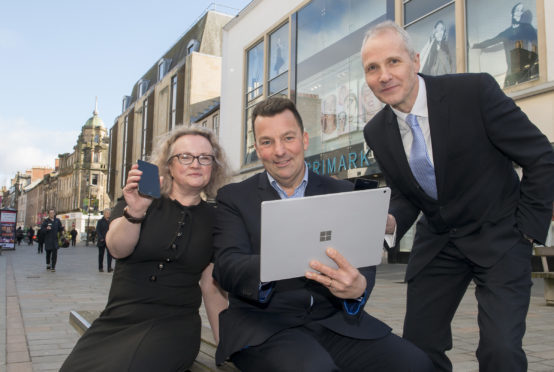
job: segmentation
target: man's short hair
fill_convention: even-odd
[[[417,53],[413,45],[412,40],[409,34],[400,26],[391,20],[387,20],[376,25],[371,28],[365,33],[364,38],[362,44],[362,50],[368,40],[381,33],[387,31],[392,31],[399,35],[403,41],[405,47],[411,59],[414,59]]]
[[[252,128],[254,136],[254,139],[256,139],[255,128],[255,121],[258,116],[265,117],[272,117],[285,111],[288,110],[292,112],[302,133],[304,132],[303,122],[299,113],[294,103],[289,98],[283,97],[270,97],[263,101],[258,104],[255,108],[252,115]]]

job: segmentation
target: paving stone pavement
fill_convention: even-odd
[[[97,269],[97,248],[91,244],[88,248],[82,243],[74,247],[60,249],[55,273],[46,271],[45,254],[37,254],[36,246],[21,245],[14,251],[2,251],[0,258],[0,372],[38,372],[57,371],[78,339],[77,333],[68,322],[70,310],[101,310],[105,306],[112,275],[106,272],[100,273]],[[542,279],[537,279],[533,290],[527,322],[527,333],[524,339],[524,348],[527,353],[530,371],[554,371],[554,307],[546,307],[543,292]],[[376,285],[365,310],[389,324],[397,334],[401,334],[405,303],[406,285],[402,282],[405,266],[401,264],[382,264],[378,269]],[[454,371],[478,371],[475,353],[478,341],[478,329],[476,319],[477,308],[472,286],[468,290],[457,312],[452,326],[454,348],[448,353],[454,365]]]

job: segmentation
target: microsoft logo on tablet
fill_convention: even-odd
[[[332,231],[330,230],[326,231],[321,231],[320,234],[320,242],[326,241],[330,241],[332,237]]]

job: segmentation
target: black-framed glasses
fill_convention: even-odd
[[[195,159],[197,160],[200,165],[207,166],[212,164],[215,158],[213,155],[200,155],[196,156],[186,153],[179,153],[181,154],[176,154],[170,157],[168,161],[169,164],[173,158],[177,158],[180,164],[184,165],[188,165],[192,164]]]

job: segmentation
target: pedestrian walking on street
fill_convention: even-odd
[[[45,232],[41,229],[43,228],[39,228],[37,234],[37,240],[38,246],[37,253],[39,254],[43,253],[44,243]]]
[[[29,227],[27,232],[28,240],[28,245],[32,245],[33,244],[33,240],[35,233],[34,229],[30,226]]]
[[[48,211],[48,218],[45,219],[41,225],[41,229],[44,233],[44,238],[46,253],[46,262],[47,266],[46,269],[52,271],[50,272],[55,272],[55,269],[57,261],[57,250],[59,249],[58,236],[59,233],[63,232],[63,228],[60,220],[56,216],[56,212],[53,208]]]
[[[22,240],[24,236],[23,230],[22,230],[21,226],[17,228],[16,232],[16,236],[17,244],[20,245]]]
[[[75,246],[76,242],[76,238],[78,233],[76,230],[74,225],[73,224],[72,229],[70,232],[71,238],[71,246]]]
[[[94,229],[92,229],[89,234],[90,234],[89,236],[89,240],[94,244],[96,241],[96,230]]]
[[[98,264],[99,272],[103,272],[103,264],[104,252],[106,252],[107,260],[107,271],[112,273],[112,256],[107,248],[105,239],[107,233],[109,229],[109,221],[111,210],[107,207],[103,212],[103,217],[98,221],[96,226],[97,238],[97,246],[99,251],[98,260]]]

